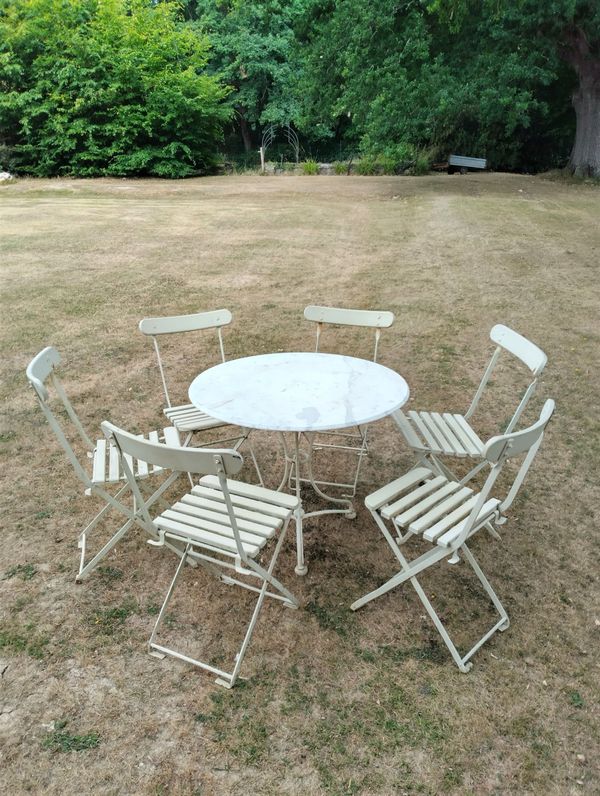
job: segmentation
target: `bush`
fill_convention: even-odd
[[[385,155],[367,156],[362,157],[356,164],[355,169],[356,173],[363,176],[384,175],[392,175],[397,173],[397,164],[394,158]]]
[[[180,5],[173,0],[154,4],[141,0],[114,0],[99,3],[95,0],[3,0],[0,18],[0,125],[7,145],[12,148],[15,171],[40,176],[71,174],[78,176],[113,175],[153,175],[163,177],[182,177],[207,171],[214,166],[223,125],[230,112],[221,104],[226,92],[214,78],[205,74],[209,43],[190,28],[179,25]]]
[[[430,171],[431,161],[427,153],[420,153],[417,157],[414,164],[413,169],[413,173],[418,176],[422,176],[426,174]]]
[[[344,175],[348,174],[349,162],[336,161],[331,165],[333,166],[334,174],[339,175]]]
[[[305,175],[318,175],[319,171],[318,163],[314,160],[307,160],[301,164],[302,172]]]

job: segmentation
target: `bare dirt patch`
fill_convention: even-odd
[[[420,178],[228,178],[181,181],[20,181],[0,187],[2,310],[2,460],[4,539],[0,555],[0,776],[4,793],[185,794],[596,793],[600,789],[598,532],[600,429],[598,414],[600,195],[597,189],[510,175],[440,176]],[[266,605],[244,668],[248,682],[227,693],[204,674],[172,660],[157,661],[146,654],[145,644],[175,563],[171,555],[148,548],[135,532],[124,540],[86,584],[76,587],[77,533],[97,508],[83,494],[25,385],[24,368],[39,348],[52,343],[63,353],[65,386],[93,435],[104,418],[140,431],[162,423],[160,384],[150,345],[136,329],[140,317],[229,307],[235,319],[224,340],[229,357],[313,347],[313,330],[301,317],[306,303],[390,309],[397,322],[382,339],[382,361],[408,378],[413,406],[464,410],[490,353],[489,330],[496,321],[513,326],[543,347],[550,360],[529,418],[547,395],[557,399],[557,416],[500,543],[481,537],[473,547],[511,614],[511,628],[484,647],[467,676],[456,670],[410,587],[404,587],[352,615],[348,604],[394,572],[392,557],[361,503],[365,494],[410,467],[413,459],[390,420],[372,427],[372,454],[363,471],[355,521],[325,518],[306,525],[307,578],[295,577],[292,535],[280,559],[279,576],[303,601],[299,612]],[[223,659],[235,649],[237,625],[250,609],[249,600],[189,569],[172,610],[169,633],[192,642],[208,639]],[[465,644],[489,615],[466,570],[440,567],[422,582],[451,628]],[[200,337],[166,351],[183,400],[192,375],[217,360],[216,344]],[[482,436],[494,433],[518,398],[520,375],[504,368],[478,418]],[[368,357],[371,340],[339,330],[323,338],[324,348]],[[274,485],[280,463],[273,438],[257,436],[262,467]]]

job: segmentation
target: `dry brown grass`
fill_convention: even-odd
[[[0,549],[0,778],[4,794],[283,794],[502,793],[573,794],[599,792],[598,532],[600,429],[598,406],[600,195],[596,189],[508,175],[420,178],[229,178],[182,181],[24,181],[1,187],[3,544]],[[140,430],[159,424],[161,399],[151,348],[135,329],[140,317],[229,306],[236,321],[225,337],[229,356],[310,347],[313,334],[301,318],[307,302],[391,309],[397,322],[383,340],[382,361],[407,377],[415,406],[463,409],[490,351],[489,328],[498,321],[515,327],[545,348],[550,360],[532,414],[547,395],[557,399],[556,418],[500,543],[482,537],[473,545],[511,615],[512,627],[485,646],[466,677],[456,670],[409,585],[351,615],[348,604],[394,571],[391,554],[361,506],[363,495],[411,465],[411,456],[390,421],[373,427],[373,453],[364,471],[355,522],[334,517],[307,525],[308,577],[296,578],[291,540],[281,560],[279,575],[300,596],[304,608],[296,612],[266,605],[244,668],[248,683],[228,693],[214,685],[210,677],[172,660],[156,661],[144,652],[154,615],[175,563],[169,554],[148,548],[139,534],[130,534],[89,582],[75,586],[77,532],[97,506],[83,495],[25,385],[25,364],[43,345],[54,344],[63,353],[65,382],[73,401],[94,433],[103,418]],[[250,602],[189,569],[173,613],[172,634],[192,638],[214,637],[222,655],[233,649],[237,621]],[[465,643],[474,627],[487,621],[487,606],[464,568],[439,567],[422,581],[450,626]],[[482,406],[480,429],[491,434],[516,400],[508,370],[495,382],[497,403]],[[213,361],[216,351],[189,343],[183,354],[172,351],[182,396],[191,374]],[[330,348],[368,355],[367,338],[332,334]],[[277,468],[264,437],[259,446],[272,482]]]

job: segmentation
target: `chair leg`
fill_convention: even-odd
[[[284,540],[289,520],[282,530],[267,570],[252,560],[248,562],[256,575],[261,578],[263,582],[260,589],[251,589],[258,592],[258,598],[240,648],[235,657],[233,672],[226,672],[197,659],[185,655],[167,647],[156,643],[155,639],[160,625],[164,616],[185,563],[189,556],[193,556],[192,545],[188,543],[182,556],[168,590],[150,638],[148,643],[150,654],[160,658],[169,655],[217,675],[216,683],[227,688],[232,688],[238,678],[240,669],[252,637],[265,597],[271,594],[267,591],[269,584],[279,591],[285,604],[291,607],[298,607],[298,603],[295,597],[274,577],[272,573]],[[215,569],[206,562],[199,560],[199,564],[204,566],[224,582],[237,583],[235,579],[220,575]]]
[[[180,559],[174,576],[169,587],[155,624],[150,638],[148,644],[150,654],[156,657],[163,658],[164,654],[158,654],[153,650],[161,648],[154,644],[154,640],[161,622],[171,599],[173,592],[187,558],[191,545],[187,544],[183,554]]]
[[[498,630],[503,631],[509,627],[509,618],[503,606],[467,545],[463,544],[455,553],[460,552],[472,568],[498,613],[500,618],[465,655],[461,656],[447,631],[417,579],[415,575],[448,556],[448,550],[437,546],[410,562],[405,557],[380,516],[373,510],[372,515],[403,569],[381,586],[353,603],[350,609],[355,610],[409,580],[410,581],[461,672],[467,673],[472,667],[470,659],[479,648]]]
[[[86,539],[85,535],[90,526],[81,535],[80,539],[81,555],[79,571],[76,579],[76,583],[80,583],[87,578],[100,562],[114,547],[127,532],[133,524],[134,520],[128,520],[111,538],[93,558],[84,566],[84,562],[86,549]]]

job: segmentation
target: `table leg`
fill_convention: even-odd
[[[300,453],[299,447],[300,433],[295,431],[294,436],[294,451],[296,478],[296,484],[295,489],[298,502],[298,506],[295,513],[296,533],[297,559],[297,565],[294,572],[298,575],[306,575],[308,570],[304,560],[303,535],[303,523],[304,511],[302,507],[301,496],[300,475],[299,471]]]

